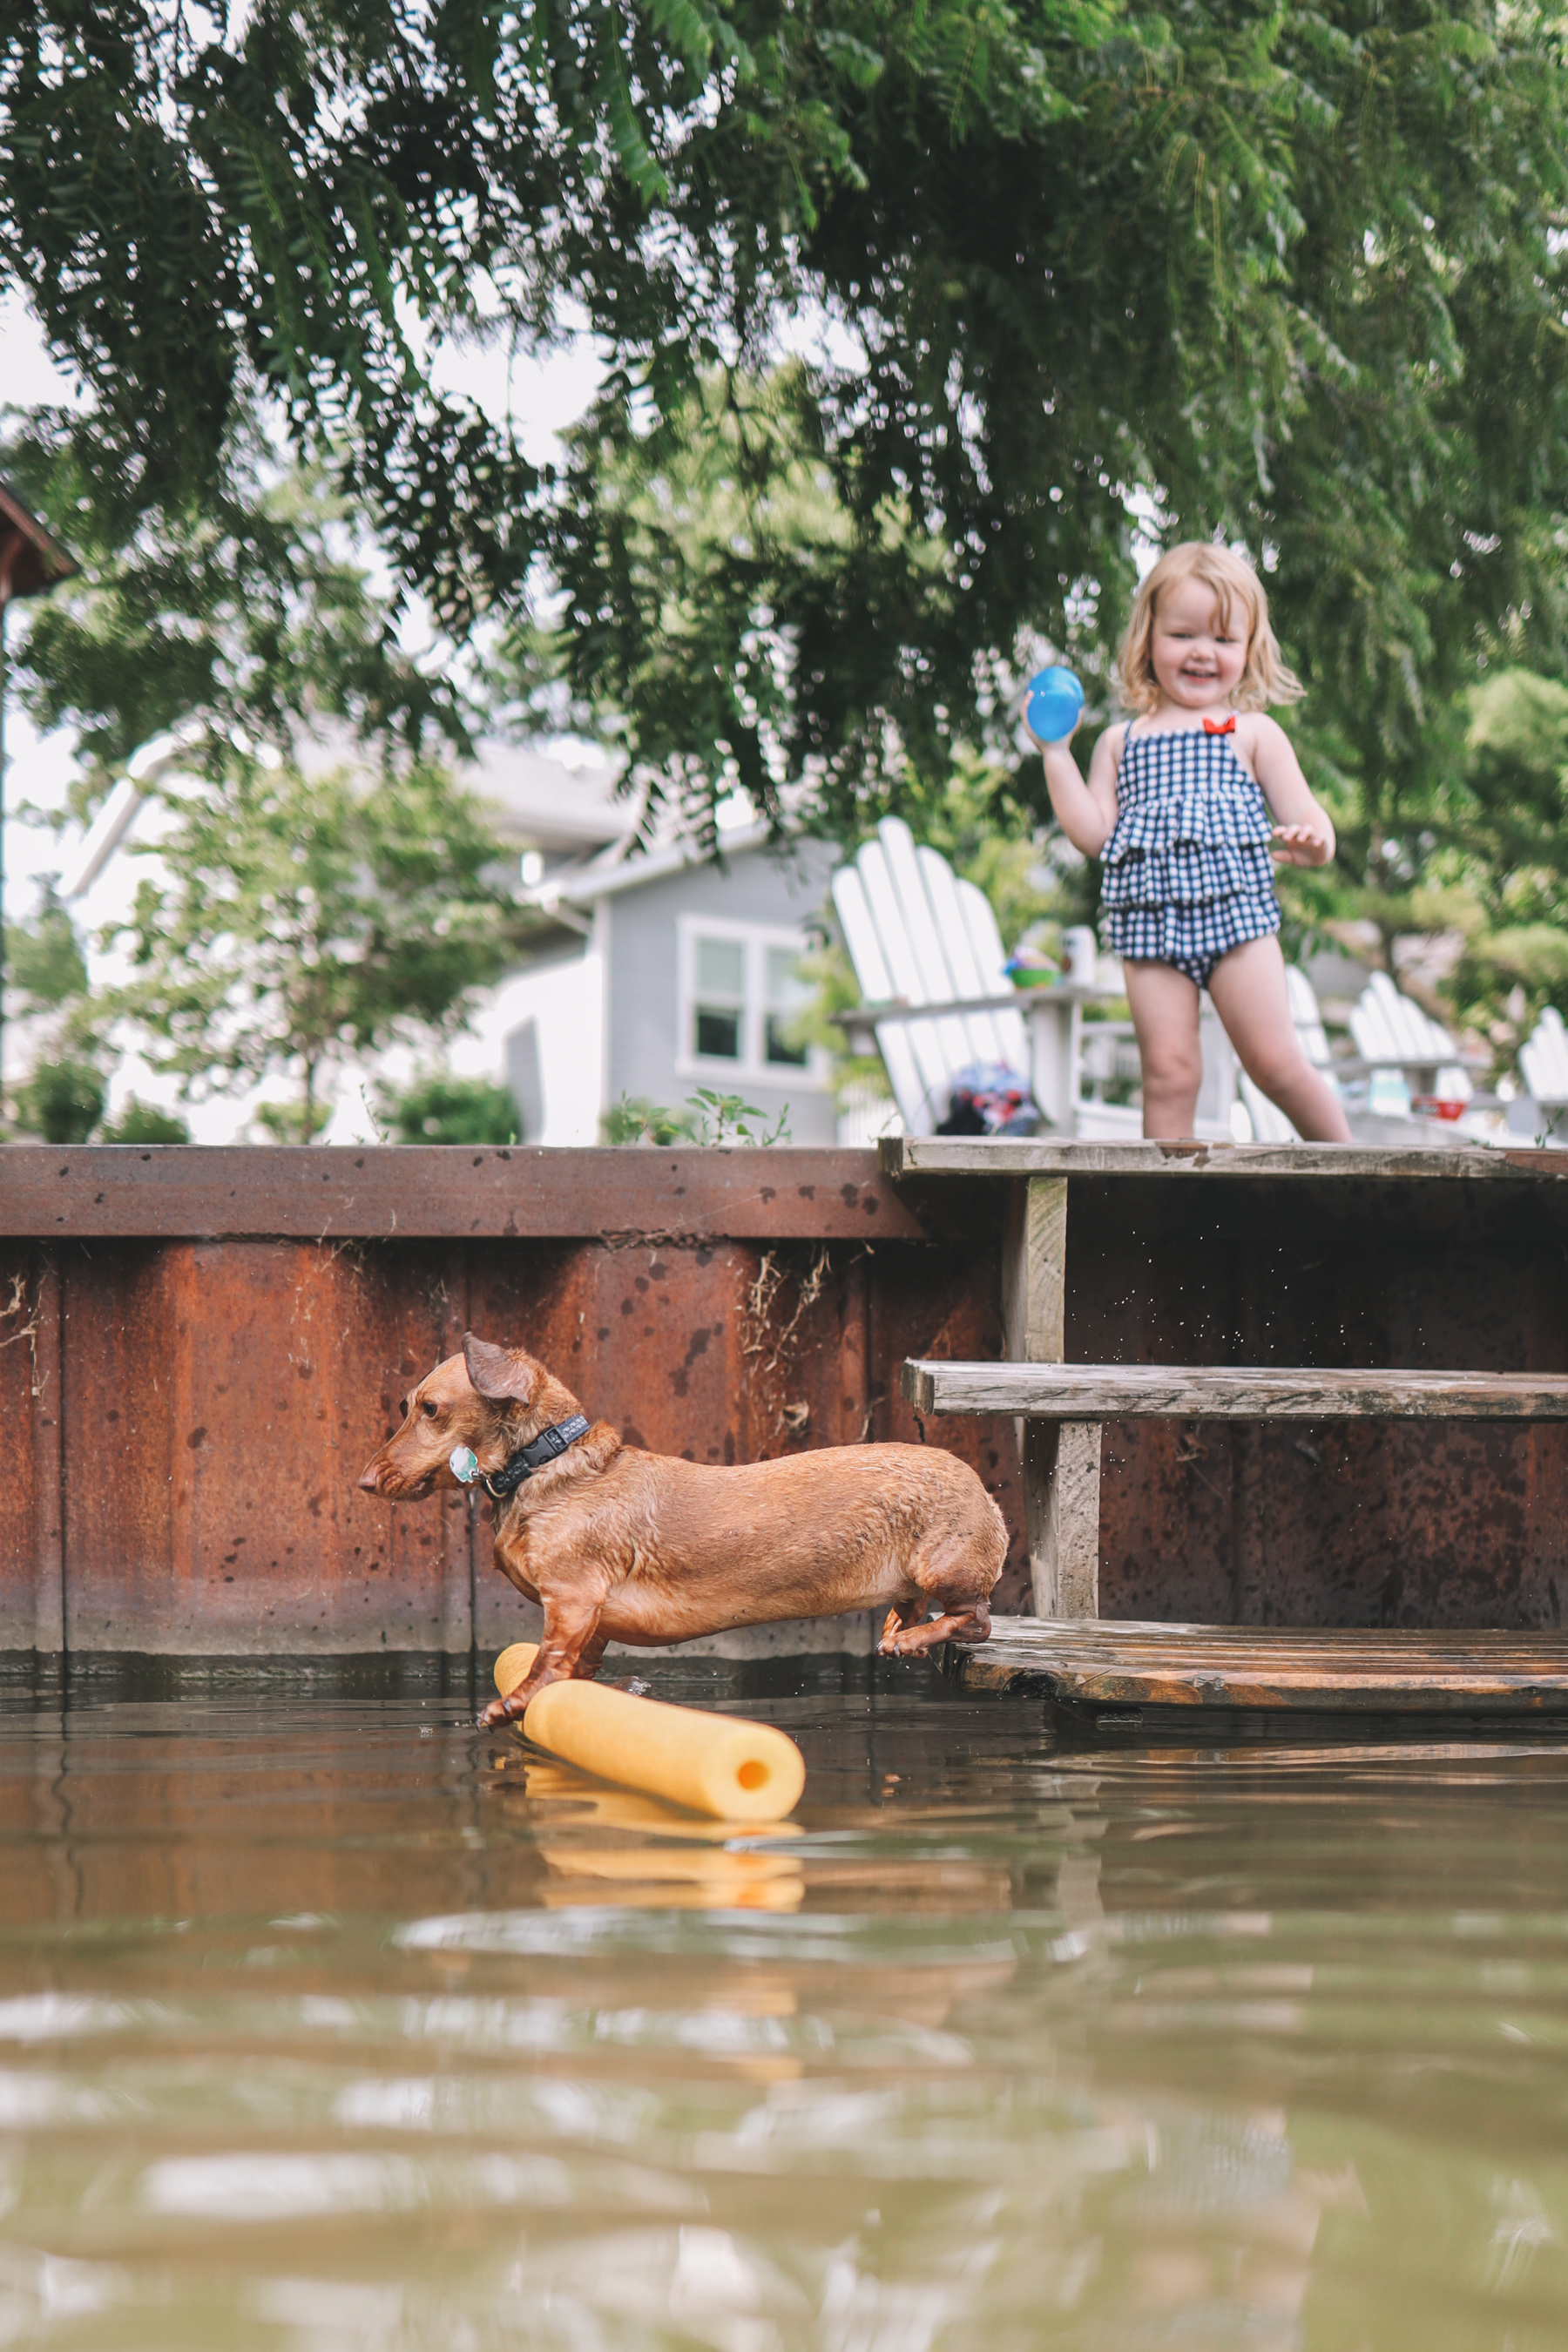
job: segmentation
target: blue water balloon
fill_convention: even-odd
[[[1054,665],[1039,673],[1030,680],[1024,716],[1027,730],[1042,743],[1058,742],[1070,735],[1084,708],[1085,696],[1080,681],[1069,668]]]

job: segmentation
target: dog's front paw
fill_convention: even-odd
[[[482,1729],[492,1729],[521,1719],[526,1711],[527,1700],[517,1692],[508,1696],[496,1698],[481,1710],[477,1719],[477,1727]]]

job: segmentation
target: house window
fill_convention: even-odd
[[[696,983],[694,1052],[700,1057],[742,1062],[746,1011],[746,944],[741,940],[698,936],[695,943]]]
[[[765,1061],[771,1065],[803,1066],[808,1058],[806,1046],[790,1042],[792,1025],[807,993],[795,972],[800,950],[769,945],[765,950],[764,971],[763,1039]]]
[[[800,934],[718,919],[681,918],[681,1068],[685,1075],[785,1079],[820,1084],[820,1056],[793,1039],[793,1026],[812,990],[797,976],[796,966],[807,942]]]

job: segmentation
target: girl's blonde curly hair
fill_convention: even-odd
[[[1248,641],[1246,663],[1233,699],[1238,709],[1250,710],[1299,699],[1305,690],[1284,659],[1269,624],[1265,587],[1248,562],[1227,549],[1205,541],[1187,541],[1168,550],[1141,583],[1117,659],[1118,688],[1124,706],[1137,713],[1150,713],[1159,705],[1160,690],[1152,664],[1152,635],[1159,598],[1185,580],[1195,577],[1212,590],[1220,611],[1222,625],[1228,627],[1233,603],[1239,603],[1248,617]]]

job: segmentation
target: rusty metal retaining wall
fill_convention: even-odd
[[[741,1461],[802,1446],[918,1434],[897,1394],[899,1361],[940,1334],[953,1353],[998,1351],[994,1237],[932,1245],[863,1152],[158,1150],[11,1149],[0,1160],[0,1393],[10,1439],[0,1496],[0,1648],[225,1653],[469,1649],[526,1631],[519,1597],[491,1568],[488,1507],[458,1496],[394,1506],[357,1492],[354,1482],[411,1381],[458,1345],[464,1328],[527,1344],[631,1442],[708,1462]],[[1016,1520],[1016,1454],[1008,1424],[952,1433]]]
[[[633,1442],[711,1462],[920,1433],[897,1391],[904,1355],[997,1356],[1000,1189],[983,1181],[893,1188],[865,1152],[66,1150],[14,1146],[0,1156],[0,1397],[8,1437],[0,1496],[0,1648],[217,1654],[485,1648],[518,1633],[520,1602],[490,1566],[489,1528],[465,1497],[390,1507],[353,1486],[405,1388],[468,1328],[529,1344]],[[1442,1365],[1568,1370],[1568,1199],[1559,1188],[1074,1178],[1069,1213],[1068,1353],[1079,1360]],[[1568,1430],[1447,1425],[1225,1428],[1134,1423],[1107,1429],[1102,1517],[1103,1612],[1278,1622],[1554,1623],[1568,1595]],[[1002,1605],[1020,1605],[1021,1517],[1012,1423],[946,1423],[926,1433],[970,1459],[999,1499],[1016,1537]]]

